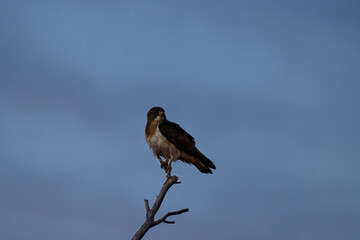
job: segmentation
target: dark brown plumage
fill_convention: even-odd
[[[154,155],[158,158],[161,164],[161,167],[164,167],[167,172],[170,173],[172,161],[180,160],[187,163],[192,164],[198,168],[201,173],[212,173],[211,169],[216,169],[215,165],[204,155],[196,148],[194,138],[177,124],[169,121],[166,118],[164,109],[158,107],[154,107],[147,113],[147,122],[145,132],[146,140],[153,151]],[[165,161],[162,161],[161,157],[165,158]]]

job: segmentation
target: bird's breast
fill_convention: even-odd
[[[156,131],[151,137],[147,138],[147,141],[150,147],[153,151],[155,155],[161,155],[165,157],[168,157],[169,155],[169,148],[170,144],[167,140],[161,133],[157,128]]]

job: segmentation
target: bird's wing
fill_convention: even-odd
[[[194,138],[183,129],[177,124],[173,122],[167,121],[163,121],[165,122],[160,123],[158,127],[159,130],[162,135],[171,143],[180,150],[194,156],[200,156],[201,154],[195,147],[195,142]]]
[[[187,155],[182,160],[188,163],[194,164],[201,172],[206,173],[213,173],[209,168],[217,169],[211,160],[210,160],[198,150],[195,146],[195,139],[177,124],[169,121],[165,121],[158,124],[158,128],[161,134],[172,144],[181,151],[185,152]]]

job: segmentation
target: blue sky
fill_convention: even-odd
[[[172,170],[183,182],[170,190],[159,212],[159,217],[168,211],[190,208],[190,212],[174,217],[175,225],[159,225],[148,232],[144,239],[327,239],[360,239],[360,161],[360,96],[360,47],[360,4],[356,1],[185,1],[3,1],[0,5],[0,134],[0,238],[13,240],[70,239],[130,239],[145,219],[143,198],[153,202],[165,178],[164,173],[145,142],[144,133],[147,111],[155,105],[165,108],[168,119],[178,123],[196,138],[198,148],[214,162],[217,168],[213,175],[202,175],[195,167],[176,161]]]

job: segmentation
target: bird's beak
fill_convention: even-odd
[[[160,111],[159,113],[159,117],[162,119],[166,120],[166,117],[164,111]]]

